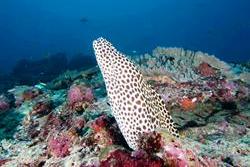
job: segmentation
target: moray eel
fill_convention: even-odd
[[[135,150],[138,149],[138,144],[137,144],[139,136],[144,132],[149,132],[153,131],[157,129],[166,129],[172,135],[178,137],[178,133],[174,126],[174,123],[169,113],[166,108],[166,106],[160,95],[144,80],[142,74],[138,68],[124,55],[115,49],[110,42],[103,38],[99,38],[93,41],[93,46],[96,57],[97,62],[103,76],[106,87],[107,93],[113,116],[114,116],[123,135],[129,147]]]

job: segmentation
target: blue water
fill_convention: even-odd
[[[158,45],[165,46],[176,46],[194,50],[199,50],[213,54],[224,60],[231,61],[236,61],[249,60],[250,56],[250,0],[140,0],[75,0],[71,1],[67,0],[0,0],[0,70],[9,71],[18,59],[23,58],[37,59],[53,53],[64,52],[71,56],[80,52],[92,56],[91,41],[99,36],[103,36],[109,39],[125,53],[130,53],[134,50],[140,53],[149,52]]]

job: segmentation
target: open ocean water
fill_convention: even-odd
[[[199,50],[213,54],[224,60],[231,61],[244,61],[249,59],[250,51],[249,47],[250,41],[250,2],[247,0],[241,0],[237,1],[231,0],[181,0],[177,1],[173,0],[139,0],[135,1],[131,0],[124,1],[108,0],[104,1],[98,0],[76,0],[70,2],[66,0],[40,1],[25,0],[21,1],[16,0],[0,1],[0,30],[1,70],[10,70],[19,58],[30,58],[34,59],[58,52],[65,52],[69,56],[82,52],[92,57],[92,50],[91,46],[92,40],[100,36],[103,36],[109,39],[125,52],[130,54],[133,50],[142,53],[149,52],[157,46],[173,46],[181,47],[192,50]]]

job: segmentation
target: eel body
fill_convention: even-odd
[[[138,68],[123,54],[116,50],[112,44],[103,38],[99,38],[93,42],[93,46],[95,53],[97,62],[103,76],[106,87],[108,97],[112,112],[125,139],[129,146],[133,149],[138,149],[138,144],[137,144],[139,136],[144,132],[149,132],[153,131],[157,129],[166,129],[170,134],[174,136],[178,136],[178,133],[174,126],[174,123],[169,113],[166,108],[166,106],[160,95],[144,80],[142,74]]]

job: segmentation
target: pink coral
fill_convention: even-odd
[[[87,87],[84,85],[72,85],[68,92],[68,103],[70,107],[70,108],[78,110],[80,110],[86,106],[86,104],[90,104],[93,103],[94,99],[94,97],[92,89]]]
[[[64,157],[70,154],[70,151],[69,150],[71,146],[71,141],[69,137],[65,135],[61,136],[55,138],[51,138],[48,143],[48,146],[49,152],[52,156],[59,157]]]
[[[72,86],[68,92],[68,100],[70,104],[71,104],[83,101],[92,102],[94,100],[94,96],[91,88],[88,88],[82,85],[75,85],[73,86]]]
[[[237,89],[238,85],[236,83],[227,81],[222,81],[222,87],[229,90],[234,91]]]

